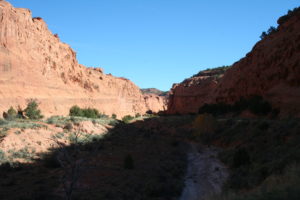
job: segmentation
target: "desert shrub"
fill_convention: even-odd
[[[123,122],[128,123],[132,120],[134,119],[134,117],[130,115],[127,115],[123,117],[122,120]]]
[[[298,200],[300,195],[300,187],[299,189],[300,181],[300,171],[299,164],[294,164],[286,167],[283,173],[279,175],[272,175],[265,179],[262,184],[255,189],[250,191],[246,192],[237,193],[233,191],[227,191],[223,194],[208,200],[218,199],[229,200],[267,200],[271,199],[282,200],[288,199],[289,200]],[[241,180],[244,178],[240,177],[238,178]]]
[[[38,104],[36,100],[29,100],[28,104],[27,105],[27,106],[24,111],[25,111],[26,116],[30,119],[35,120],[43,118],[42,114],[41,116],[41,112],[38,108]]]
[[[223,74],[229,69],[231,68],[231,66],[227,66],[223,65],[223,66],[212,68],[207,68],[206,70],[198,72],[198,73],[193,75],[192,77],[196,77],[200,76],[207,75],[208,71],[210,71],[209,73],[215,77],[218,77]]]
[[[243,97],[238,101],[236,101],[233,105],[222,103],[223,102],[216,104],[206,104],[201,107],[198,112],[200,114],[208,113],[210,114],[217,115],[221,115],[229,113],[233,113],[238,114],[244,110],[248,110],[257,115],[266,115],[272,112],[273,110],[271,104],[265,100],[260,96],[256,95],[255,95],[248,98],[243,98]]]
[[[107,124],[111,126],[115,126],[120,122],[118,120],[112,120]]]
[[[17,151],[13,150],[10,150],[7,152],[11,155],[12,159],[16,159],[19,158],[27,160],[31,160],[33,158],[33,154],[32,149],[30,153],[30,150],[27,148],[29,147],[25,147]]]
[[[266,33],[265,31],[263,32],[262,33],[260,37],[262,39],[266,38],[265,37],[274,33],[277,32],[277,28],[276,28],[273,26],[271,26]]]
[[[31,121],[26,120],[22,120],[18,119],[20,120],[9,121],[5,121],[5,123],[4,124],[0,124],[0,127],[8,128],[12,128],[27,129],[45,128],[47,128],[47,126],[40,124],[31,122]]]
[[[3,125],[8,124],[8,122],[6,120],[0,119],[0,126]]]
[[[6,115],[2,115],[4,116],[6,120],[13,120],[17,118],[17,111],[11,106],[7,112]]]
[[[98,118],[107,118],[105,119],[110,118],[109,115],[104,114],[106,113],[100,113],[99,111]]]
[[[116,114],[112,114],[112,119],[116,119],[117,117],[117,115]]]
[[[141,115],[142,114],[138,113],[136,114],[135,115],[136,119],[137,118],[141,117]]]
[[[4,151],[0,149],[0,163],[1,165],[1,161],[6,159],[6,156]]]
[[[300,11],[300,7],[297,7],[292,10],[289,10],[287,14],[283,16],[278,19],[277,23],[280,25],[284,23],[290,19],[290,18],[294,16]]]
[[[62,128],[68,131],[71,131],[73,128],[73,124],[72,123],[68,123]]]
[[[130,169],[128,170],[134,169],[134,161],[131,155],[129,153],[124,159],[123,165],[124,169]]]
[[[57,124],[58,122],[62,117],[58,116],[53,116],[49,117],[46,121],[46,123],[51,124]]]
[[[201,114],[207,113],[215,115],[219,115],[227,113],[231,111],[232,111],[232,106],[228,104],[223,103],[220,103],[216,104],[205,104],[200,108],[198,113]]]
[[[21,133],[22,132],[18,130],[14,132],[16,135],[20,135]]]
[[[277,183],[282,185],[267,192],[265,187],[274,187],[270,185],[266,186],[265,183],[273,177],[281,176],[287,167],[296,163],[300,163],[300,148],[299,143],[300,139],[299,132],[300,125],[298,119],[290,118],[286,120],[282,120],[258,119],[245,121],[240,119],[236,120],[236,123],[224,124],[219,124],[219,129],[215,132],[213,141],[218,141],[221,145],[227,147],[219,154],[220,158],[226,165],[230,167],[230,176],[225,186],[225,191],[231,191],[235,193],[244,193],[245,195],[238,195],[239,198],[228,198],[231,199],[273,199],[276,195],[282,199],[296,199],[294,198],[282,198],[287,195],[290,188],[293,195],[300,194],[295,191],[299,190],[299,186],[295,187],[289,187],[295,183],[290,185],[289,179],[283,182],[279,181]],[[261,187],[262,193],[252,192]],[[246,194],[242,191],[248,191]],[[300,181],[300,173],[298,176]]]
[[[268,35],[264,30],[260,36],[260,39],[263,39]]]
[[[277,30],[278,29],[273,26],[271,26],[268,30],[268,32],[267,32],[269,35],[275,33]]]
[[[249,110],[250,111],[254,114],[259,115],[265,115],[271,112],[272,110],[270,103],[265,100],[260,96],[256,95],[255,95],[245,99],[247,98],[242,98],[233,105],[233,111],[236,112],[241,112],[245,110]]]
[[[71,116],[83,116],[83,112],[81,108],[79,106],[75,105],[76,106],[72,106],[70,109],[69,114]]]
[[[84,117],[89,118],[104,118],[108,116],[105,115],[100,113],[97,109],[93,108],[85,108],[83,109],[75,105],[76,106],[71,107],[69,113],[70,116]]]
[[[86,108],[88,109],[83,109],[83,117],[92,118],[98,118],[99,114],[99,111],[96,109],[90,108]]]
[[[212,115],[206,114],[201,114],[196,117],[193,123],[194,132],[193,134],[193,138],[202,142],[206,144],[210,142],[212,138],[212,135],[216,128],[217,124],[215,119]]]
[[[7,136],[7,132],[9,131],[9,128],[5,127],[5,128],[0,129],[0,142],[1,140],[1,139]]]

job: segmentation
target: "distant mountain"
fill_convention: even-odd
[[[147,88],[145,89],[141,89],[141,92],[144,94],[155,94],[159,96],[166,96],[168,95],[168,91],[166,92],[167,91],[162,91],[155,88]]]

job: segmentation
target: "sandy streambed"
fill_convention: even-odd
[[[179,200],[203,200],[211,195],[217,194],[222,191],[222,186],[226,180],[228,176],[228,171],[226,167],[217,159],[218,150],[212,147],[202,147],[195,145],[197,144],[190,143],[190,149],[188,155],[188,164],[187,173],[185,179],[185,187]]]

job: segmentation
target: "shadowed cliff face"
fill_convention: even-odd
[[[168,113],[182,113],[197,112],[200,107],[205,103],[217,103],[221,102],[231,104],[237,101],[242,97],[246,98],[255,95],[261,96],[272,104],[275,108],[279,109],[282,116],[295,115],[299,115],[300,111],[300,11],[298,10],[288,19],[280,24],[277,30],[265,37],[255,45],[251,52],[246,55],[247,56],[234,64],[231,68],[227,70],[223,77],[218,79],[208,76],[204,77],[201,73],[197,76],[191,78],[179,84],[173,86],[168,107]]]
[[[46,116],[53,115],[63,115],[67,114],[70,107],[76,104],[82,107],[94,107],[109,115],[114,113],[121,117],[125,115],[138,113],[143,114],[147,110],[152,109],[146,107],[144,98],[139,89],[135,84],[128,80],[123,78],[119,78],[104,74],[102,69],[98,68],[88,68],[77,63],[76,54],[67,44],[61,42],[58,36],[53,34],[49,31],[45,22],[40,18],[32,18],[30,10],[19,8],[15,8],[5,1],[0,1],[0,105],[0,113],[11,106],[15,106],[19,105],[24,107],[27,99],[36,98],[41,104],[41,109]]]
[[[167,112],[170,114],[174,114],[178,113],[183,114],[194,113],[198,111],[199,107],[205,103],[209,98],[211,92],[218,86],[219,82],[223,76],[225,70],[219,69],[215,69],[213,70],[207,70],[203,71],[192,77],[183,81],[182,83],[178,84],[174,84],[170,92]]]

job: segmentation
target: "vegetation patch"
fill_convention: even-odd
[[[0,123],[0,128],[6,128],[10,129],[11,128],[28,129],[46,128],[47,128],[47,126],[42,124],[40,124],[35,121],[19,119],[17,119],[13,121],[9,120],[2,120],[2,123]]]
[[[80,108],[80,107],[75,105],[70,108],[69,115],[72,116],[82,117],[91,118],[95,118],[93,119],[107,117],[108,119],[108,116],[99,112],[97,109],[93,108]]]
[[[27,106],[24,111],[26,115],[29,119],[36,120],[43,118],[43,115],[41,115],[41,110],[39,110],[37,101],[32,99],[30,101],[29,99]]]
[[[299,167],[300,159],[300,137],[299,133],[300,127],[299,119],[273,120],[268,119],[254,120],[228,119],[227,120],[219,120],[218,125],[216,130],[210,134],[210,140],[206,144],[215,144],[224,148],[224,152],[220,153],[220,158],[231,170],[230,176],[224,188],[224,194],[220,197],[216,198],[232,200],[245,199],[297,199],[300,189],[299,184],[293,185],[300,182],[300,175],[299,170],[295,170],[295,167]],[[288,181],[292,172],[293,176],[292,182]]]
[[[279,18],[277,22],[278,22],[279,26],[280,25],[284,23],[289,20],[289,19],[293,17],[299,12],[300,12],[300,7],[297,7],[292,10],[289,10],[287,14]]]
[[[106,125],[114,125],[118,124],[118,120],[110,118],[106,116],[103,116],[99,118],[90,118],[73,116],[69,116],[65,117],[61,116],[53,116],[49,118],[45,121],[45,122],[49,124],[53,124],[66,129],[70,129],[67,127],[70,126],[70,125],[85,121],[90,121],[95,124]]]
[[[134,117],[130,115],[127,115],[123,117],[122,120],[122,121],[126,123],[130,123],[130,121],[131,121],[136,117]]]
[[[207,113],[215,115],[223,115],[229,113],[239,114],[243,111],[248,110],[254,114],[257,115],[266,115],[271,113],[274,115],[278,114],[279,110],[278,112],[277,110],[272,108],[271,104],[265,100],[260,96],[251,96],[253,97],[246,98],[242,98],[238,101],[233,104],[234,105],[222,103],[212,104],[206,104],[202,106],[199,110],[199,114],[202,114]]]

